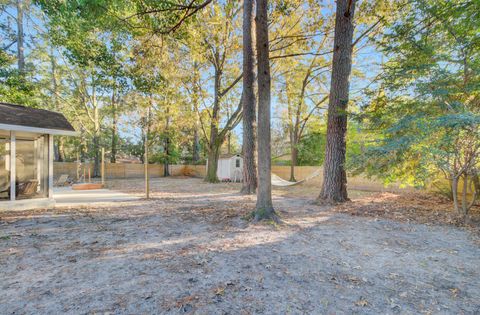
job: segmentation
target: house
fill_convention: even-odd
[[[52,208],[55,204],[53,197],[53,137],[57,135],[73,136],[77,134],[73,127],[61,113],[0,102],[0,210],[23,210],[37,208]]]
[[[234,155],[230,154],[220,155],[218,162],[217,177],[222,181],[227,181],[238,182],[242,181],[243,177],[242,173],[243,171],[243,158],[238,154]]]

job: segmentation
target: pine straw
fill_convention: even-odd
[[[335,206],[332,210],[342,213],[347,213],[354,216],[362,216],[375,217],[413,223],[432,224],[463,226],[478,228],[480,221],[480,207],[476,206],[470,210],[470,220],[466,225],[453,209],[453,205],[451,201],[444,197],[436,195],[416,192],[418,193],[404,193],[400,194],[388,193],[379,193],[368,195],[340,205]]]

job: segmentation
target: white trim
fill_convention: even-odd
[[[53,198],[53,164],[54,156],[53,135],[48,135],[48,198]]]
[[[16,197],[16,136],[15,131],[11,131],[10,134],[10,201],[15,201]]]
[[[72,136],[78,136],[80,132],[73,131],[54,129],[41,128],[35,127],[16,125],[4,124],[0,123],[0,130],[16,131],[29,132],[43,134],[59,135]]]

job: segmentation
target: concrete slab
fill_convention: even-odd
[[[53,197],[56,202],[55,207],[63,207],[86,206],[96,206],[111,205],[117,203],[130,202],[142,199],[139,197],[116,191],[106,189],[86,190],[74,190],[69,187],[60,187],[54,188]]]
[[[50,209],[54,208],[55,204],[55,200],[47,198],[36,198],[32,199],[26,199],[11,201],[0,201],[0,211],[19,211],[37,209]]]

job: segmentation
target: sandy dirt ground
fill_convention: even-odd
[[[279,227],[269,224],[252,224],[245,219],[253,208],[255,198],[238,195],[239,184],[208,184],[199,179],[171,178],[152,180],[153,199],[107,207],[0,213],[0,314],[305,314],[480,314],[480,246],[478,235],[469,229],[448,224],[425,224],[374,215],[354,214],[342,208],[319,206],[312,203],[312,197],[298,193],[307,189],[275,190],[274,204],[285,223]],[[141,194],[142,184],[141,180],[111,182],[113,188],[137,194]],[[351,192],[355,202],[364,208],[366,202],[376,202],[377,196],[367,193]],[[379,207],[384,211],[388,204],[383,200]]]

